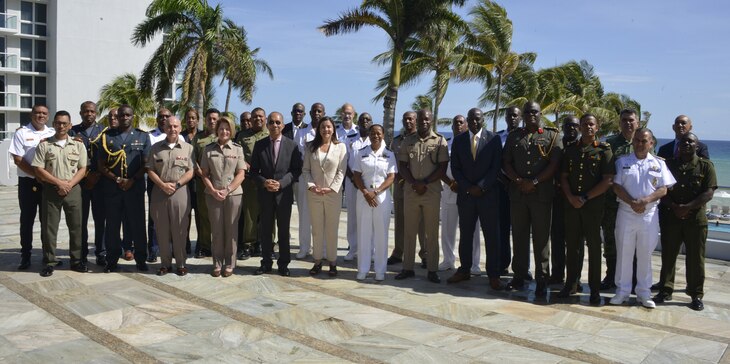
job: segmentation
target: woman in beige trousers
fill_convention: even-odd
[[[345,174],[347,158],[347,152],[345,144],[339,142],[335,136],[335,125],[331,118],[325,117],[320,120],[315,137],[306,147],[302,175],[308,189],[307,195],[312,226],[312,234],[314,266],[310,271],[311,276],[321,272],[323,252],[326,248],[326,255],[330,265],[329,276],[336,276],[337,238],[342,197],[341,189]]]

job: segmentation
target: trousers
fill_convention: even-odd
[[[639,214],[619,208],[617,215],[615,232],[617,255],[617,266],[615,278],[617,287],[616,294],[629,295],[631,291],[634,255],[636,256],[636,275],[637,281],[635,289],[637,297],[648,298],[651,294],[650,288],[652,283],[651,255],[659,242],[659,230],[658,215],[655,209]]]
[[[374,272],[377,274],[385,274],[387,267],[388,243],[388,232],[390,221],[390,213],[391,197],[389,191],[385,191],[383,200],[379,202],[378,207],[370,207],[362,194],[358,194],[356,201],[358,213],[357,229],[358,237],[358,273],[366,273],[370,271],[372,257],[374,260]]]

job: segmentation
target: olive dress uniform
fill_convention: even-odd
[[[208,209],[208,215],[212,236],[212,255],[215,270],[236,268],[236,252],[238,232],[237,226],[241,213],[242,187],[239,186],[228,194],[224,201],[218,201],[206,190],[205,198]],[[234,179],[237,172],[246,169],[242,146],[230,140],[225,144],[221,145],[216,141],[206,146],[201,157],[201,169],[208,171],[208,176],[215,189],[225,189]]]
[[[171,148],[166,139],[152,145],[147,163],[146,168],[158,175],[162,182],[169,183],[176,183],[176,190],[172,195],[168,195],[155,184],[151,182],[150,207],[150,215],[154,222],[161,262],[163,268],[171,267],[173,255],[178,269],[185,267],[186,257],[186,241],[191,208],[189,191],[187,185],[180,185],[178,181],[182,178],[184,174],[193,169],[193,148],[189,143],[177,141]]]
[[[130,128],[127,132],[122,132],[118,129],[109,129],[102,134],[99,158],[104,167],[113,175],[115,179],[103,178],[100,182],[104,197],[104,204],[106,211],[105,243],[107,250],[107,271],[114,271],[122,251],[120,232],[122,220],[128,224],[134,246],[134,257],[138,267],[146,267],[147,247],[144,198],[145,194],[145,185],[144,174],[137,173],[144,168],[146,159],[151,146],[149,136],[146,132],[139,129]],[[127,191],[123,191],[116,181],[121,179],[134,179],[133,185]]]
[[[662,264],[660,276],[660,281],[664,282],[660,291],[671,296],[674,290],[674,281],[677,256],[683,242],[686,250],[686,294],[694,298],[702,299],[704,292],[703,288],[705,276],[705,246],[708,232],[705,205],[691,212],[690,218],[684,219],[678,218],[668,206],[660,203],[659,217],[661,233],[662,255]],[[677,182],[667,193],[667,197],[672,201],[678,204],[687,204],[709,189],[717,189],[717,180],[713,163],[708,160],[695,156],[690,162],[684,162],[679,159],[674,159],[667,161],[667,165]]]
[[[509,188],[510,207],[513,239],[513,259],[512,263],[515,282],[523,282],[528,278],[530,243],[530,235],[532,231],[533,250],[537,282],[544,285],[549,273],[549,248],[548,244],[551,222],[551,209],[555,190],[553,176],[549,179],[535,184],[536,191],[529,194],[521,193],[516,183],[510,183]],[[550,162],[561,158],[562,142],[557,129],[546,127],[540,128],[532,134],[526,128],[522,127],[512,131],[507,138],[503,154],[503,163],[511,165],[518,177],[535,183],[539,174],[548,166]]]
[[[396,259],[399,261],[403,259],[404,239],[404,213],[405,209],[404,196],[404,179],[397,173],[393,184],[394,226],[394,248],[390,256],[389,261]],[[418,231],[419,250],[418,255],[424,262],[427,255],[427,251],[425,245],[425,228],[421,222]],[[406,135],[400,134],[393,139],[390,149],[397,158],[401,146]]]
[[[566,174],[571,193],[584,199],[584,205],[580,208],[575,208],[566,199],[564,205],[565,220],[564,218],[566,249],[566,264],[567,272],[566,287],[571,287],[577,282],[582,261],[581,250],[584,238],[587,243],[589,262],[588,282],[592,295],[597,295],[600,289],[601,279],[601,239],[600,232],[604,206],[605,193],[595,196],[588,196],[588,192],[602,182],[605,175],[615,175],[615,165],[609,144],[595,141],[589,145],[585,145],[580,142],[567,148],[562,163],[562,173]]]
[[[253,178],[251,179],[248,171],[242,185],[243,192],[241,217],[238,224],[238,251],[252,251],[256,245],[260,250],[258,232],[259,208],[258,191],[258,187]],[[261,131],[255,132],[251,130],[242,131],[237,135],[235,140],[243,149],[244,158],[246,163],[250,166],[254,146],[256,142],[269,136],[268,130],[263,127]]]
[[[442,187],[439,179],[427,184],[427,191],[422,195],[418,195],[409,183],[404,181],[404,201],[408,201],[408,207],[404,213],[404,248],[403,271],[412,271],[414,266],[416,237],[419,229],[419,224],[423,223],[425,230],[425,245],[428,253],[426,259],[428,272],[434,272],[438,271],[439,255],[439,211]],[[398,162],[406,164],[415,180],[421,181],[427,178],[438,169],[441,163],[447,163],[449,159],[448,146],[444,137],[430,130],[429,135],[424,138],[415,133],[405,137],[397,155]]]
[[[85,258],[82,254],[82,196],[81,188],[78,184],[74,185],[66,196],[60,196],[55,185],[48,183],[43,183],[43,190],[41,214],[43,245],[43,264],[53,266],[57,264],[55,252],[56,252],[57,236],[62,208],[64,212],[69,233],[69,251],[71,266],[73,267],[83,262]],[[72,179],[80,168],[85,168],[88,163],[88,158],[84,144],[69,137],[63,142],[51,137],[38,145],[33,161],[32,166],[44,169],[56,178],[67,181]]]
[[[197,239],[195,251],[199,252],[203,250],[210,254],[211,250],[211,228],[205,196],[206,194],[206,188],[201,178],[197,174],[194,178],[194,182],[196,193],[196,206],[197,210],[195,216],[195,220],[197,231]],[[206,136],[203,132],[198,132],[191,143],[194,149],[194,159],[196,164],[200,165],[204,149],[209,144],[217,140],[216,134],[212,133]]]

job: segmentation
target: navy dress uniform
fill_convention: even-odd
[[[104,174],[106,178],[102,179],[101,186],[104,196],[107,223],[105,233],[105,242],[107,246],[107,264],[106,271],[116,271],[118,260],[122,252],[120,230],[122,220],[129,223],[129,228],[134,246],[134,258],[140,270],[146,270],[147,246],[144,197],[145,193],[144,165],[151,146],[148,133],[131,127],[125,133],[117,129],[110,129],[102,134],[98,165],[100,169],[104,169]],[[133,180],[130,188],[123,191],[122,186]]]

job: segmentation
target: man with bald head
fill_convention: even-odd
[[[687,115],[680,115],[675,118],[674,123],[672,127],[675,133],[675,140],[661,146],[658,151],[657,155],[667,160],[674,159],[679,157],[679,147],[681,138],[692,130],[692,121]],[[710,159],[708,148],[705,144],[697,140],[696,151],[697,156],[706,159]]]

